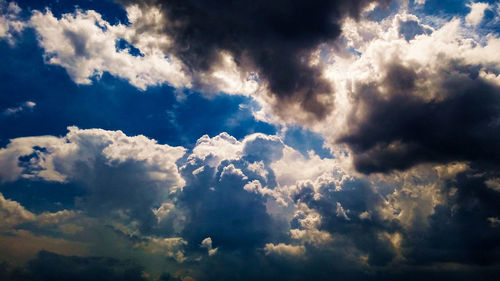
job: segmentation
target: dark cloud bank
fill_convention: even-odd
[[[304,1],[296,0],[288,1],[242,0],[238,1],[160,0],[140,1],[130,0],[119,0],[125,4],[158,5],[163,11],[167,19],[164,30],[173,40],[174,45],[170,51],[177,55],[187,66],[190,72],[206,71],[220,60],[219,51],[230,52],[242,68],[249,70],[257,70],[261,75],[260,79],[268,82],[270,90],[279,101],[278,107],[290,104],[300,104],[301,108],[313,117],[322,118],[327,114],[331,105],[321,101],[321,95],[329,95],[333,92],[329,83],[322,78],[320,69],[309,65],[311,52],[322,43],[332,42],[340,36],[340,21],[347,16],[357,18],[362,8],[373,2],[387,3],[391,0],[374,1],[370,0],[355,0],[328,1],[322,0]]]
[[[421,96],[428,94],[418,87],[416,83],[431,78],[427,73],[417,74],[415,68],[402,66],[396,63],[388,66],[383,81],[378,83],[360,85],[360,89],[356,94],[356,107],[362,107],[365,114],[362,118],[351,117],[352,130],[339,141],[348,144],[354,151],[355,165],[358,170],[365,173],[386,172],[396,169],[403,170],[424,162],[445,163],[456,161],[466,161],[484,168],[496,169],[500,163],[500,87],[486,81],[479,77],[479,66],[450,61],[439,72],[438,77],[432,77],[438,81],[432,84],[439,97],[428,101]],[[389,92],[382,94],[376,89],[383,85]]]

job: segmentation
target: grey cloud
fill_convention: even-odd
[[[207,71],[221,59],[218,52],[223,51],[231,53],[239,66],[248,71],[258,71],[262,80],[267,82],[270,90],[278,100],[276,106],[278,110],[291,104],[298,105],[313,118],[321,119],[327,115],[332,105],[324,100],[324,96],[331,95],[333,90],[329,82],[322,78],[320,67],[309,65],[311,53],[322,44],[334,41],[341,34],[340,23],[347,16],[358,18],[361,11],[367,4],[375,2],[386,4],[389,0],[376,1],[368,0],[344,1],[346,0],[328,1],[318,0],[305,2],[301,1],[214,1],[182,0],[150,1],[120,0],[123,4],[158,5],[163,10],[166,19],[164,31],[173,41],[173,45],[167,51],[173,53],[181,59],[193,75],[200,71]]]
[[[496,167],[500,162],[499,146],[500,142],[499,126],[500,110],[500,87],[482,79],[478,72],[481,66],[464,64],[459,61],[449,61],[438,70],[438,74],[417,73],[413,66],[401,66],[396,61],[386,67],[385,78],[380,83],[360,84],[359,89],[355,94],[356,106],[364,112],[363,117],[352,115],[350,132],[340,138],[339,142],[347,144],[353,151],[354,163],[358,170],[365,173],[380,172],[387,172],[394,169],[406,169],[418,163],[427,162],[445,163],[455,161],[466,161]],[[433,91],[438,92],[438,97],[423,98],[430,93],[418,86],[426,80],[431,82]],[[387,89],[387,93],[380,93],[379,86]]]
[[[8,264],[0,264],[0,276],[2,280],[11,281],[33,280],[46,281],[61,281],[65,280],[86,281],[96,280],[111,281],[143,281],[147,280],[142,275],[142,268],[130,261],[120,261],[112,258],[64,256],[45,251],[42,251],[23,268],[9,267]]]

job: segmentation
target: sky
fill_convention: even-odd
[[[500,280],[500,1],[425,0],[274,0],[201,1],[197,0],[41,0],[0,0],[0,239],[0,280],[77,280],[210,281],[243,280]]]

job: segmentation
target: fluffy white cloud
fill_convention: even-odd
[[[260,194],[263,196],[270,196],[276,200],[276,202],[277,202],[283,206],[287,206],[288,205],[286,201],[282,198],[282,195],[278,189],[272,189],[265,187],[263,187],[259,180],[254,180],[248,183],[242,188],[247,191],[255,193]]]
[[[295,216],[299,220],[300,228],[290,230],[290,234],[292,239],[298,240],[304,243],[309,243],[317,247],[322,246],[332,241],[332,236],[329,232],[318,229],[322,221],[322,218],[320,214],[314,210],[309,208],[306,203],[299,203],[297,207],[298,209],[295,214]]]
[[[235,167],[234,164],[230,164],[227,166],[223,167],[220,177],[221,181],[224,177],[228,177],[235,176],[240,178],[243,180],[244,180],[248,179],[242,171],[242,170]]]
[[[285,147],[283,151],[283,157],[277,161],[272,163],[271,166],[276,175],[278,183],[281,185],[292,185],[299,181],[310,180],[314,180],[324,174],[331,174],[342,165],[338,159],[322,158],[310,151],[308,159],[299,152],[290,147]]]
[[[139,89],[144,90],[148,87],[164,84],[170,85],[176,88],[192,88],[207,93],[214,93],[223,92],[231,94],[254,94],[262,91],[257,74],[240,68],[231,55],[221,50],[219,63],[210,67],[207,71],[202,71],[195,73],[188,71],[181,61],[168,52],[172,44],[171,40],[164,32],[164,26],[169,24],[159,8],[155,6],[147,6],[132,5],[125,7],[130,25],[119,24],[113,25],[103,19],[100,14],[92,10],[83,11],[77,9],[73,14],[63,14],[60,18],[56,18],[48,8],[45,12],[35,11],[28,23],[20,21],[14,21],[15,11],[11,11],[16,5],[12,3],[9,7],[11,17],[0,16],[0,38],[10,36],[11,32],[21,30],[24,26],[28,25],[35,29],[39,36],[39,43],[45,51],[45,59],[47,63],[61,66],[65,68],[71,78],[78,84],[92,84],[92,78],[100,78],[104,72],[125,79]],[[123,49],[116,48],[119,42],[128,42]],[[131,54],[131,48],[136,48],[140,54]]]
[[[44,12],[35,11],[30,20],[30,25],[39,33],[39,43],[45,51],[45,58],[48,63],[63,66],[72,79],[79,84],[91,84],[91,77],[100,77],[104,71],[127,80],[133,85],[144,90],[148,87],[165,83],[180,88],[190,86],[190,79],[184,75],[180,64],[176,59],[159,52],[150,51],[142,56],[133,56],[127,48],[119,50],[116,45],[118,40],[124,39],[127,28],[135,29],[132,22],[132,27],[127,27],[123,25],[112,25],[102,19],[100,14],[91,10],[85,11],[77,10],[72,14],[65,14],[59,19],[53,16],[49,9]]]
[[[104,157],[106,165],[112,167],[128,161],[136,161],[144,164],[147,168],[147,174],[152,178],[170,183],[170,189],[174,190],[183,186],[184,182],[178,173],[176,162],[185,152],[184,148],[158,144],[155,140],[149,139],[141,135],[130,138],[120,131],[107,131],[99,129],[82,130],[75,127],[69,127],[67,135],[59,138],[50,136],[17,138],[10,141],[6,148],[0,149],[0,162],[4,168],[0,175],[2,180],[12,181],[20,177],[29,178],[39,178],[49,181],[63,182],[81,176],[76,166],[82,163],[91,165],[100,157]],[[24,156],[25,160],[18,160]]]
[[[35,215],[27,210],[17,202],[11,200],[5,199],[2,193],[0,193],[0,223],[1,231],[5,231],[19,224],[35,220]]]
[[[467,15],[465,19],[467,24],[473,26],[477,26],[482,20],[484,16],[485,10],[489,9],[489,5],[490,4],[486,3],[476,2],[478,3],[473,3],[469,5],[469,6],[471,10],[469,14]]]
[[[207,162],[207,164],[213,167],[217,167],[222,160],[231,160],[236,159],[240,157],[242,152],[242,144],[237,140],[233,137],[226,133],[222,133],[212,138],[207,135],[203,136],[197,140],[195,148],[193,148],[193,152],[189,156],[189,161],[194,161],[195,159],[199,159]]]
[[[4,39],[11,45],[15,43],[15,35],[19,33],[26,27],[26,23],[19,18],[19,15],[21,11],[20,7],[14,2],[8,2],[4,0],[0,0],[0,40]]]

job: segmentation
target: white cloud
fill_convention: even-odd
[[[7,40],[8,43],[12,45],[15,43],[15,35],[20,33],[26,26],[26,23],[19,18],[19,15],[22,9],[14,2],[9,2],[8,5],[6,0],[0,0],[0,40]]]
[[[269,196],[273,198],[280,204],[285,207],[288,205],[284,199],[282,197],[279,190],[272,189],[265,187],[263,187],[259,180],[254,180],[248,183],[242,188],[247,191],[255,193],[260,194],[263,196]]]
[[[290,245],[282,243],[276,244],[276,245],[272,243],[269,243],[265,245],[264,250],[266,255],[274,254],[292,257],[298,257],[303,256],[306,250],[306,248],[302,245]]]
[[[103,19],[100,14],[92,10],[83,11],[77,9],[73,14],[63,14],[60,19],[56,18],[48,8],[45,12],[35,11],[28,24],[39,33],[39,43],[45,51],[45,58],[47,63],[64,67],[72,79],[76,84],[92,84],[92,78],[99,78],[105,72],[124,79],[137,88],[144,90],[148,87],[164,84],[168,84],[176,88],[192,88],[207,93],[215,93],[224,92],[230,94],[242,94],[246,95],[255,94],[262,91],[262,87],[259,83],[258,74],[241,68],[230,54],[221,50],[220,55],[221,59],[217,64],[211,66],[209,70],[195,73],[188,71],[181,61],[168,51],[172,46],[172,41],[164,31],[165,25],[170,24],[164,16],[162,10],[155,6],[148,6],[130,5],[125,8],[130,25],[119,24],[113,25]],[[139,50],[142,56],[131,55],[128,48],[117,50],[116,46],[117,40],[125,40]]]
[[[321,223],[322,219],[321,215],[317,212],[311,209],[304,203],[298,203],[297,210],[294,216],[300,218],[298,220],[301,228],[295,229],[291,229],[290,232],[291,238],[297,240],[301,241],[304,243],[309,243],[317,247],[322,246],[332,241],[332,237],[329,232],[323,231],[318,229]]]
[[[197,159],[204,161],[207,161],[208,166],[217,167],[222,160],[229,160],[236,159],[241,157],[243,147],[241,143],[233,137],[228,134],[224,132],[212,138],[207,135],[203,136],[197,140],[195,148],[193,150],[192,154],[190,154],[188,160],[193,161]]]
[[[85,11],[77,10],[72,14],[65,14],[59,19],[53,16],[49,9],[44,12],[34,11],[29,24],[39,33],[39,43],[44,50],[47,63],[63,66],[72,79],[79,84],[91,84],[91,77],[100,77],[104,71],[127,80],[137,88],[144,90],[149,86],[167,83],[177,88],[190,87],[190,79],[183,73],[181,65],[176,59],[160,52],[151,50],[142,56],[132,56],[127,49],[117,51],[116,44],[117,40],[124,38],[129,29],[134,29],[133,22],[131,28],[120,24],[112,25],[102,19],[100,14],[91,10]]]
[[[283,149],[283,157],[277,161],[271,164],[271,167],[276,174],[277,180],[280,185],[292,185],[302,180],[314,180],[322,175],[333,173],[339,166],[339,161],[334,159],[326,158],[321,159],[318,155],[311,151],[308,159],[299,152],[288,146]]]
[[[64,182],[73,178],[78,178],[80,174],[78,169],[75,170],[75,165],[82,163],[93,165],[93,161],[100,157],[104,157],[106,164],[111,167],[130,160],[137,161],[146,165],[148,169],[147,174],[154,179],[169,182],[171,191],[184,186],[184,181],[178,173],[176,162],[185,152],[184,148],[158,144],[155,140],[149,139],[141,135],[130,138],[120,131],[107,131],[99,129],[92,129],[82,130],[75,127],[70,127],[67,135],[59,138],[50,136],[28,137],[12,139],[6,148],[0,149],[0,162],[4,168],[0,174],[0,178],[5,181],[13,181],[20,177],[29,178],[41,178],[48,181]],[[30,157],[26,166],[21,167],[18,160],[20,156]]]
[[[15,226],[26,222],[33,221],[37,218],[34,214],[27,210],[17,202],[5,198],[1,192],[0,195],[0,227],[1,231],[5,231]]]
[[[0,149],[0,181],[14,181],[21,178],[74,184],[84,190],[84,194],[74,202],[85,215],[102,217],[123,225],[133,233],[147,232],[154,228],[163,227],[168,223],[173,232],[182,229],[183,216],[176,210],[167,211],[167,207],[174,193],[182,189],[185,183],[178,170],[176,161],[186,153],[184,148],[159,144],[155,141],[142,136],[127,137],[122,131],[109,131],[98,129],[81,130],[75,127],[69,127],[69,132],[63,137],[44,136],[12,139],[6,148]],[[78,232],[79,228],[66,223],[66,232]]]
[[[3,114],[8,116],[17,114],[27,110],[32,110],[36,105],[36,103],[31,101],[27,101],[16,107],[14,107],[8,108],[3,111]]]
[[[220,180],[221,180],[225,177],[229,177],[234,176],[238,177],[242,180],[244,180],[248,179],[246,175],[244,174],[242,170],[235,167],[234,164],[230,164],[224,167],[223,167],[222,171],[220,175]]]
[[[481,3],[480,2],[476,3],[473,3],[467,6],[471,8],[471,12],[467,15],[465,19],[467,24],[472,26],[476,26],[481,23],[482,20],[484,16],[485,11],[489,8],[489,4],[485,3]]]
[[[208,237],[201,241],[200,247],[203,248],[207,249],[207,252],[209,256],[212,256],[216,254],[218,250],[218,248],[213,248],[212,245],[212,239],[209,237]]]
[[[264,162],[262,161],[256,161],[248,165],[248,169],[253,172],[257,174],[263,178],[265,178],[268,176],[268,172],[265,168]]]

